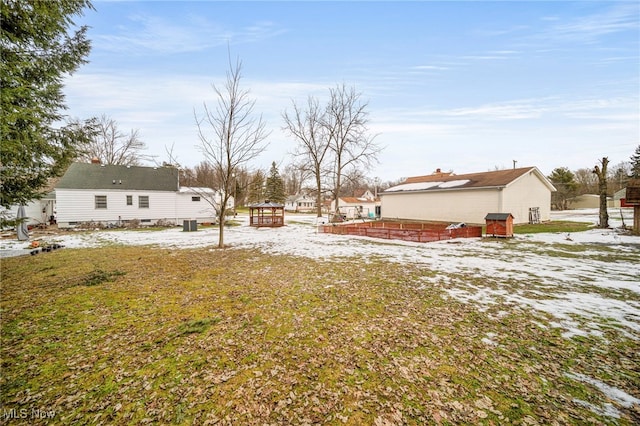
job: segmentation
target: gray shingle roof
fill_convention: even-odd
[[[92,164],[82,163],[72,163],[55,187],[61,189],[65,189],[136,190],[159,191],[175,191],[179,190],[178,177],[178,169],[171,167],[148,167]]]
[[[501,221],[506,220],[510,217],[509,216],[513,217],[514,216],[510,213],[489,213],[485,216],[485,220],[497,220]]]

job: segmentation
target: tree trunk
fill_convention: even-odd
[[[220,248],[224,248],[224,221],[226,213],[226,201],[225,204],[221,207],[220,211],[219,224],[219,240],[218,247]]]
[[[323,216],[322,209],[322,192],[321,177],[319,169],[316,172],[316,187],[317,193],[316,197],[317,211],[317,217],[319,218]]]
[[[598,176],[599,200],[599,227],[604,229],[609,227],[608,221],[607,200],[607,166],[609,161],[607,157],[602,157],[601,163],[602,169],[597,164],[592,172]]]

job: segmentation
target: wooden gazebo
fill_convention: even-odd
[[[249,206],[250,212],[250,226],[261,227],[279,227],[284,225],[284,205],[267,201],[263,203],[258,203]]]

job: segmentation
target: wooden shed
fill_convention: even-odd
[[[513,237],[513,222],[514,216],[510,213],[490,213],[485,216],[486,226],[486,235],[490,235],[496,237]]]
[[[258,203],[249,206],[250,212],[250,226],[261,227],[279,227],[284,225],[284,205],[267,201],[263,203]]]

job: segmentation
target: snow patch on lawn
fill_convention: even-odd
[[[575,373],[565,373],[565,377],[588,384],[596,388],[608,398],[625,408],[629,408],[635,405],[640,406],[640,399],[637,398],[617,388],[583,374]],[[620,418],[620,412],[610,403],[606,403],[603,408],[598,407],[588,402],[577,399],[574,401],[586,407],[590,408],[593,412],[615,418]]]
[[[232,248],[252,248],[270,254],[292,255],[322,260],[356,259],[366,271],[366,263],[381,259],[402,264],[416,265],[434,273],[421,284],[440,287],[454,299],[477,304],[482,309],[498,304],[516,305],[553,315],[568,337],[574,335],[602,335],[598,320],[606,317],[609,327],[616,327],[636,340],[640,340],[640,304],[637,297],[640,293],[640,237],[624,235],[615,229],[597,229],[571,234],[569,240],[565,233],[518,235],[509,241],[489,241],[478,238],[421,243],[319,233],[317,224],[322,222],[312,215],[289,215],[285,218],[287,226],[276,228],[252,228],[248,216],[237,216],[242,225],[225,228],[225,243]],[[202,228],[194,232],[184,232],[180,227],[159,231],[121,230],[105,230],[98,232],[72,232],[40,238],[41,243],[58,243],[70,248],[98,247],[109,244],[148,245],[174,249],[215,248],[218,242],[218,228]],[[597,222],[598,209],[553,213],[553,220],[579,220],[593,223]],[[26,248],[28,243],[5,239],[0,242],[2,254]],[[624,253],[629,262],[610,262],[606,257],[611,252]],[[612,227],[616,225],[615,216],[615,212],[611,212]],[[633,219],[625,218],[628,224]]]

